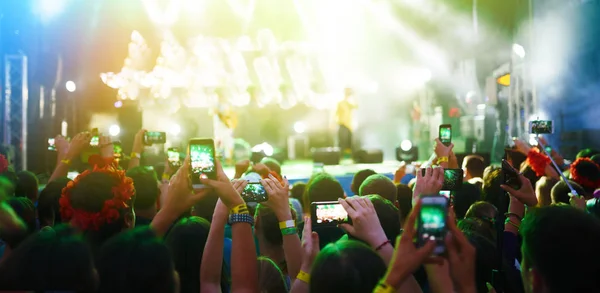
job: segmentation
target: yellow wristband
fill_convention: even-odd
[[[297,275],[296,279],[306,283],[309,284],[310,280],[310,274],[303,271],[299,271],[298,275]]]
[[[61,163],[65,164],[65,165],[69,166],[71,165],[71,161],[68,159],[63,159],[62,161],[61,159]]]
[[[396,291],[392,286],[388,284],[383,280],[379,282],[373,291],[373,293],[393,293]]]
[[[134,158],[141,159],[141,154],[134,152],[133,151],[130,155],[131,158]]]
[[[281,229],[292,228],[296,227],[296,225],[294,220],[289,220],[285,221],[279,222],[279,228]]]
[[[437,164],[444,163],[444,162],[448,162],[449,160],[449,159],[446,155],[445,157],[441,157],[437,159]]]
[[[244,203],[236,206],[231,209],[230,210],[230,214],[249,214],[249,211],[246,204]]]
[[[162,177],[163,180],[168,180],[166,181],[170,180],[170,176],[168,174],[164,173],[163,172]]]

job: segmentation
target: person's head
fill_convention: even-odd
[[[346,87],[344,93],[345,91],[345,98],[347,98],[351,97],[354,93],[353,89],[348,87]]]
[[[281,166],[279,162],[275,159],[270,157],[266,157],[261,160],[261,163],[268,167],[271,171],[275,172],[280,177],[282,176],[281,171]]]
[[[279,222],[275,214],[272,209],[262,204],[258,204],[255,213],[255,232],[256,236],[260,243],[267,245],[271,247],[281,247],[283,244],[283,239],[279,225]],[[290,207],[292,216],[292,219],[296,219],[296,213],[294,209]],[[260,248],[264,250],[264,247]]]
[[[600,187],[600,167],[595,162],[588,158],[579,158],[574,162],[572,163],[569,169],[570,173],[570,179],[576,182],[586,190],[586,193],[591,194],[598,188]]]
[[[561,180],[552,187],[551,192],[551,199],[553,204],[562,203],[569,204],[570,200],[569,194],[571,191],[569,187],[565,182]],[[573,181],[569,180],[570,184],[577,193],[581,196],[585,195],[585,190],[580,185]]]
[[[160,194],[160,190],[158,186],[158,179],[155,171],[142,166],[138,166],[131,169],[126,172],[127,177],[130,177],[133,181],[136,193],[135,204],[135,210],[142,210],[155,209],[158,198]]]
[[[551,192],[552,188],[557,184],[559,180],[550,177],[544,176],[536,183],[536,194],[538,202],[540,206],[547,206],[552,203]]]
[[[465,179],[468,180],[474,178],[483,178],[483,174],[486,166],[485,167],[484,159],[480,156],[474,155],[470,155],[465,157],[463,161],[462,168],[464,172]]]
[[[101,280],[99,293],[115,292],[145,292],[156,292],[173,293],[178,292],[178,279],[169,250],[166,246],[150,227],[145,226],[120,233],[109,240],[103,245],[98,256],[97,270]]]
[[[36,202],[38,198],[38,187],[39,183],[37,177],[32,172],[26,171],[21,171],[17,173],[17,183],[15,189],[15,196],[20,197],[24,197],[29,198],[32,202]]]
[[[412,209],[412,201],[413,193],[412,189],[408,186],[403,184],[400,184],[396,186],[397,188],[397,202],[401,220],[401,223],[403,223],[410,213]]]
[[[499,213],[503,214],[508,211],[509,197],[505,193],[505,191],[499,186],[504,183],[503,173],[501,169],[493,169],[484,179],[484,183],[482,189],[482,195],[484,200],[492,204],[497,207]]]
[[[257,260],[258,266],[258,270],[259,292],[280,293],[285,293],[290,292],[285,281],[284,276],[282,272],[275,262],[269,258],[260,256]]]
[[[204,247],[208,238],[210,223],[205,219],[197,217],[189,217],[181,220],[175,224],[168,234],[165,240],[165,244],[171,253],[176,270],[180,277],[181,293],[200,292],[200,267],[202,259]]]
[[[297,199],[302,202],[302,197],[305,191],[306,187],[306,183],[300,182],[293,184],[292,188],[290,192],[290,196],[293,198]]]
[[[600,154],[600,152],[594,149],[587,148],[578,152],[577,156],[576,154],[576,159],[583,158],[590,158],[594,156],[595,155]]]
[[[393,203],[396,203],[397,195],[397,188],[391,179],[384,175],[379,174],[375,174],[366,178],[359,188],[359,195],[362,196],[377,194]]]
[[[527,162],[525,162],[521,164],[520,173],[528,179],[534,189],[537,182],[541,177],[537,175],[537,174],[531,167]]]
[[[193,216],[204,218],[210,222],[212,219],[217,202],[219,198],[215,191],[209,191],[207,195],[200,200],[192,207],[191,214]]]
[[[35,208],[31,200],[27,198],[23,197],[12,197],[5,201],[12,208],[15,213],[26,225],[26,229],[25,233],[19,233],[20,237],[11,238],[10,242],[6,239],[8,245],[13,249],[23,240],[29,235],[35,232],[36,228],[36,217]]]
[[[91,252],[89,246],[77,232],[75,228],[68,225],[58,225],[53,228],[48,227],[39,231],[28,238],[4,260],[0,268],[0,282],[3,290],[57,290],[83,292],[95,292],[98,281],[95,271]]]
[[[305,210],[305,212],[309,212],[310,205],[312,202],[331,201],[336,201],[340,198],[344,198],[344,191],[342,187],[338,181],[332,175],[325,173],[317,173],[312,176],[307,184],[303,198],[304,198],[303,206]]]
[[[125,176],[125,172],[117,170],[111,167],[97,168],[86,170],[64,188],[59,202],[62,222],[69,222],[76,227],[82,230],[95,252],[105,240],[124,230],[133,228],[135,223],[135,215],[133,208],[135,197],[135,191],[132,179]]]
[[[478,201],[471,205],[468,211],[466,212],[465,219],[475,219],[480,222],[481,229],[477,232],[489,239],[494,240],[496,239],[495,222],[497,218],[498,214],[498,210],[495,206],[490,203],[483,201]]]
[[[522,238],[521,250],[523,258],[521,266],[523,281],[527,292],[600,292],[600,280],[597,275],[600,270],[600,255],[594,252],[600,245],[600,219],[583,211],[567,206],[547,206],[529,210],[520,227],[520,234]]]
[[[460,189],[453,192],[453,203],[455,215],[458,220],[464,218],[468,210],[473,204],[481,199],[481,193],[480,189],[477,185],[465,182]]]
[[[16,187],[18,182],[18,178],[15,171],[10,167],[4,171],[0,173],[0,186],[4,189],[7,196],[14,196],[15,194]]]
[[[341,240],[327,245],[320,251],[315,260],[312,268],[310,284],[310,292],[342,292],[346,293],[357,292],[371,292],[378,282],[383,276],[386,270],[386,266],[381,257],[371,248],[362,242],[350,240]]]
[[[507,161],[513,168],[518,169],[519,169],[522,163],[526,161],[527,157],[527,156],[518,151],[517,151],[513,149],[505,149],[505,157]]]
[[[394,243],[396,239],[400,234],[401,227],[400,217],[400,213],[398,209],[392,202],[386,199],[379,195],[368,195],[369,200],[370,200],[374,207],[380,223],[388,239]]]
[[[354,175],[354,176],[350,186],[351,190],[355,195],[359,195],[359,189],[364,181],[370,176],[378,173],[370,169],[364,169],[359,171]]]
[[[592,156],[590,159],[596,164],[600,166],[600,154],[595,154],[597,155]]]
[[[62,222],[60,215],[60,208],[59,201],[63,188],[72,180],[66,177],[62,177],[54,180],[48,183],[45,187],[40,193],[38,200],[38,204],[37,208],[39,221],[41,227],[48,226],[53,226]]]

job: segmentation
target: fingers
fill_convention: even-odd
[[[354,201],[362,208],[368,208],[368,203],[366,202],[369,202],[368,197],[364,196],[362,197],[357,197]]]
[[[437,146],[442,145],[441,141],[440,141],[438,137],[437,139],[436,137],[435,142]]]
[[[514,195],[516,192],[517,191],[512,188],[506,185],[502,184],[501,183],[500,187],[507,192],[512,195]]]
[[[355,235],[356,230],[355,229],[352,225],[345,223],[341,224],[338,225],[338,226],[349,234],[351,235]]]
[[[308,237],[309,234],[310,236],[312,232],[312,228],[311,217],[305,216],[304,219],[304,223],[303,234],[303,238]]]
[[[444,180],[444,171],[443,167],[438,167],[433,170],[433,176],[435,181],[438,182],[443,182]]]
[[[432,177],[433,173],[433,169],[431,167],[427,167],[429,168],[426,168],[426,172],[425,177],[428,178]]]
[[[420,198],[414,206],[411,212],[408,217],[404,226],[404,233],[410,240],[411,242],[414,237],[415,233],[415,224],[421,208],[421,201]]]
[[[352,219],[356,218],[357,214],[357,213],[353,206],[349,204],[349,202],[350,198],[348,199],[339,199],[338,201],[344,208],[348,214],[351,219]]]
[[[432,241],[430,240],[422,247],[417,250],[418,255],[420,262],[423,262],[432,255],[436,245],[435,241]]]
[[[312,250],[318,253],[320,250],[319,241],[319,237],[318,233],[314,232],[313,232],[309,235],[311,236],[312,246]]]

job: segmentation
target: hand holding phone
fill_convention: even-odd
[[[209,138],[196,138],[189,141],[188,151],[190,158],[190,171],[193,188],[204,188],[200,181],[200,177],[202,176],[206,178],[215,180],[217,172],[216,167],[215,148],[213,139]]]
[[[448,199],[444,196],[438,195],[434,195],[430,196],[425,196],[421,197],[421,208],[417,218],[417,246],[422,247],[429,241],[435,241],[435,247],[433,253],[437,255],[443,254],[446,250],[445,242],[445,238],[448,230],[447,223],[449,203]]]
[[[162,144],[166,143],[166,134],[165,132],[153,131],[146,131],[143,138],[143,142],[145,145]]]
[[[313,227],[324,226],[336,226],[341,223],[345,223],[349,222],[348,214],[344,208],[339,202],[333,201],[326,201],[324,202],[315,202],[311,203],[311,215],[312,223]]]
[[[502,170],[504,178],[504,184],[516,190],[518,190],[522,187],[522,183],[520,179],[519,172],[512,167],[506,160],[502,160]]]
[[[442,144],[449,147],[452,141],[452,128],[450,124],[443,124],[439,126],[439,139]]]
[[[167,160],[170,168],[174,171],[180,167],[182,163],[181,155],[179,149],[177,148],[168,148],[167,153]]]

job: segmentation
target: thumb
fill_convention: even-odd
[[[345,223],[341,224],[339,224],[338,227],[339,227],[348,233],[355,236],[356,230],[352,225]]]
[[[219,182],[215,180],[200,177],[200,181],[203,185],[211,187],[216,188],[216,186]]]
[[[506,185],[503,184],[499,186],[501,187],[501,188],[507,192],[513,195],[515,195],[516,191],[516,190]]]
[[[319,251],[320,249],[320,244],[319,246],[320,241],[319,240],[319,236],[317,232],[312,232],[310,236],[311,236],[311,238],[313,250]]]

